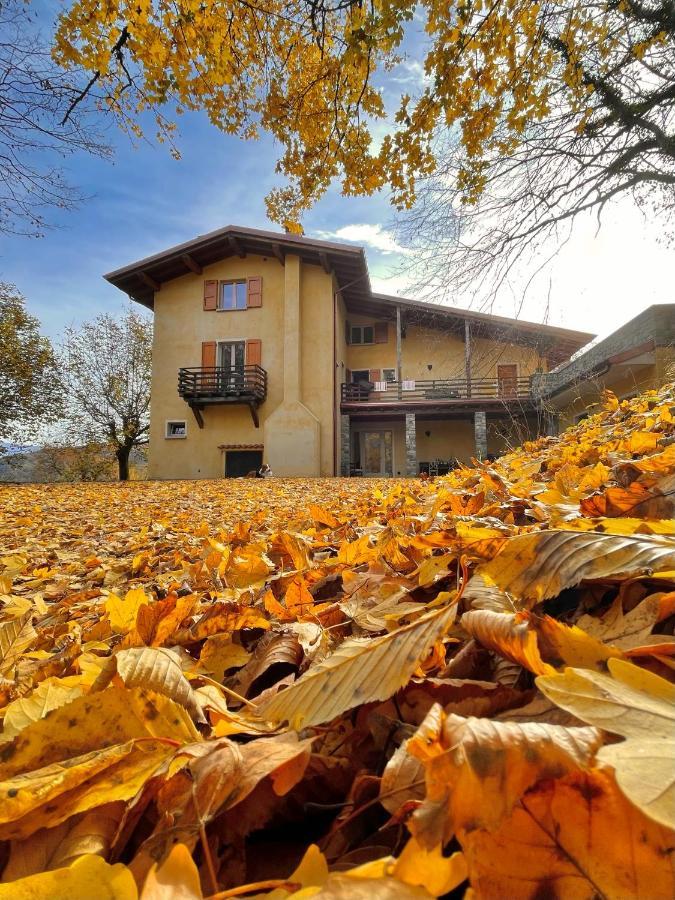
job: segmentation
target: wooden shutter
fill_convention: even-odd
[[[351,383],[352,381],[352,373],[350,369],[346,368],[345,371],[345,382],[347,383]]]
[[[217,310],[218,304],[218,280],[205,280],[203,284],[203,309],[211,311]]]
[[[255,276],[248,279],[247,294],[247,307],[251,308],[262,307],[262,276]]]
[[[262,356],[261,351],[261,340],[256,339],[246,341],[246,365],[261,365]]]
[[[216,341],[202,342],[202,362],[201,364],[203,368],[215,368],[216,364]]]
[[[388,339],[388,322],[376,322],[374,325],[374,343],[387,343]]]
[[[381,380],[381,373],[380,369],[369,369],[369,382],[376,382]]]
[[[351,342],[351,323],[347,320],[345,322],[345,341],[348,346]]]

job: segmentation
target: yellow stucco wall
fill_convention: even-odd
[[[402,339],[402,378],[420,380],[465,378],[465,347],[463,338],[452,332],[410,324],[406,327],[406,337]],[[533,347],[474,336],[472,340],[472,377],[477,378],[497,378],[497,365],[517,364],[519,377],[526,377],[535,373],[540,366],[545,371],[545,361]],[[346,367],[351,370],[396,368],[396,323],[388,322],[388,343],[365,345],[349,345],[346,349]],[[348,318],[350,325],[374,324],[374,318],[350,314]],[[344,317],[340,323],[340,332],[345,332]]]
[[[446,420],[426,420],[419,418],[416,421],[417,454],[418,461],[427,461],[438,459],[446,460],[455,458],[463,462],[469,462],[471,457],[475,455],[475,446],[473,418]],[[428,430],[430,435],[425,435]]]
[[[202,275],[186,275],[164,283],[155,296],[151,422],[148,468],[149,478],[212,478],[224,475],[224,456],[218,444],[263,444],[266,422],[283,403],[285,267],[274,258],[249,256],[228,258],[205,268]],[[190,408],[176,393],[179,367],[201,365],[201,345],[203,341],[245,340],[258,338],[262,343],[262,365],[268,372],[268,399],[259,407],[260,427],[256,429],[247,406],[209,406],[203,411],[204,428],[200,430]],[[333,473],[333,454],[332,353],[320,354],[315,351],[318,346],[330,347],[332,342],[332,281],[318,266],[300,265],[300,328],[298,333],[300,368],[300,401],[318,422],[320,441],[316,471],[302,474],[328,475]],[[203,281],[207,279],[226,280],[257,276],[263,279],[263,307],[238,311],[203,311]],[[166,420],[186,420],[188,436],[184,439],[165,439]]]

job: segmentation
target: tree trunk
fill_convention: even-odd
[[[119,475],[119,481],[127,481],[129,478],[129,459],[131,448],[122,446],[116,451],[116,455],[118,463]]]

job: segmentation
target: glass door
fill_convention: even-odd
[[[244,390],[245,384],[245,341],[218,342],[218,356],[217,365],[221,372],[224,392]]]
[[[363,462],[363,469],[364,475],[377,476],[391,476],[393,472],[393,444],[391,431],[369,431],[362,433],[362,447],[361,458]]]

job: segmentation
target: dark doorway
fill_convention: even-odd
[[[247,475],[250,471],[257,470],[262,464],[263,454],[262,450],[232,450],[226,452],[225,471],[226,477],[238,477]]]

